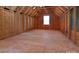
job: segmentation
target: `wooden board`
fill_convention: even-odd
[[[1,15],[0,20],[0,39],[8,37],[16,34],[21,32],[20,29],[20,17],[19,19],[20,16],[19,15],[21,14],[17,13],[14,14],[14,12],[9,10],[1,9],[0,10],[0,17]]]

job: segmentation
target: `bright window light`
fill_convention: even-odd
[[[50,24],[50,20],[49,16],[45,15],[47,16],[43,16],[43,24],[45,25],[49,25]]]

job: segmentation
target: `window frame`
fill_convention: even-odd
[[[43,15],[43,25],[50,25],[50,15]],[[49,16],[49,19],[48,24],[45,24],[45,19],[44,18],[45,16]]]

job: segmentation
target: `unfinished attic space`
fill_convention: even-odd
[[[79,7],[74,6],[70,7],[72,6],[0,6],[0,53],[65,53],[63,52],[68,53],[72,53],[77,52],[75,53],[79,52]]]

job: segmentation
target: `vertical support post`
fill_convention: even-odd
[[[76,42],[76,7],[74,7],[74,42]]]
[[[68,13],[68,36],[70,39],[70,10]]]

